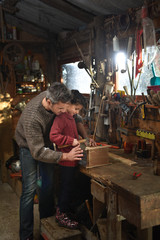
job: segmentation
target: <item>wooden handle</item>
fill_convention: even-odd
[[[71,145],[62,145],[57,147],[60,148],[58,149],[69,147],[73,146]],[[86,142],[86,139],[83,139],[79,140],[79,143],[83,143]]]

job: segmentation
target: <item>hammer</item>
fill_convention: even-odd
[[[80,142],[78,143],[83,143],[87,142],[88,145],[88,139],[82,139],[78,141]],[[69,147],[73,145],[62,145],[57,147],[60,148],[58,149]]]

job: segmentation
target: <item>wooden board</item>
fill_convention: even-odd
[[[43,239],[54,240],[79,240],[83,239],[81,237],[82,233],[78,230],[71,230],[63,227],[59,227],[55,220],[55,216],[52,216],[52,217],[41,219],[41,235],[45,238]]]
[[[109,152],[109,158],[112,160],[119,161],[123,163],[128,165],[129,166],[137,165],[137,163],[136,162],[131,160],[132,159],[125,158],[113,153]]]
[[[13,153],[12,136],[12,120],[10,119],[6,119],[4,123],[0,124],[0,152],[1,170],[2,182],[7,182],[7,173],[6,162],[12,155],[13,157]]]

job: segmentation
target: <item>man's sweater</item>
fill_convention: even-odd
[[[76,125],[75,120],[70,114],[66,113],[63,113],[58,116],[56,116],[56,117],[51,128],[50,135],[50,140],[56,144],[57,146],[68,145],[72,145],[74,139],[78,139],[79,138]],[[78,161],[60,161],[59,164],[63,166],[69,166],[73,167],[77,165],[78,163]],[[70,152],[73,147],[71,146],[68,147],[62,148],[59,150],[65,153],[66,153]]]
[[[53,121],[55,117],[55,114],[45,109],[42,104],[42,101],[46,95],[46,91],[44,91],[32,99],[27,105],[23,111],[17,125],[15,135],[16,141],[20,148],[22,147],[29,148],[30,152],[34,159],[44,162],[53,163],[57,163],[60,159],[62,157],[62,153],[49,149],[52,145],[49,138],[49,134]]]

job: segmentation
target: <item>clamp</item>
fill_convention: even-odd
[[[134,172],[133,175],[133,179],[135,180],[142,175],[142,173],[138,173],[137,175],[137,172]]]

